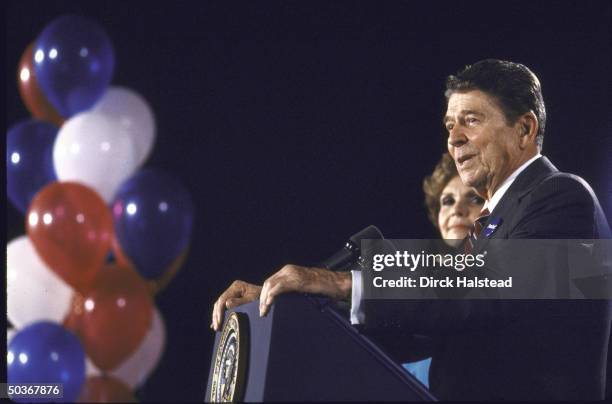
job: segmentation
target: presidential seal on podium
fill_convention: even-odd
[[[242,401],[245,388],[247,365],[247,359],[249,355],[248,320],[247,314],[234,312],[229,315],[223,328],[218,347],[215,356],[214,369],[209,398],[210,402],[235,402]]]

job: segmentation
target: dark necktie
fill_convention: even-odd
[[[465,249],[466,254],[471,254],[474,248],[476,242],[480,236],[484,226],[490,214],[489,210],[486,208],[480,212],[480,216],[476,219],[469,231],[464,243]]]

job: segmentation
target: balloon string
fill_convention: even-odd
[[[173,278],[184,263],[189,252],[190,246],[188,245],[174,262],[170,266],[168,270],[159,278],[148,281],[149,290],[153,296],[157,295],[160,291],[164,289]]]

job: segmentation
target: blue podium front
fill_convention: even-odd
[[[257,301],[239,307],[226,313],[224,329],[216,335],[208,381],[205,401],[322,401],[431,401],[436,400],[426,388],[366,337],[362,335],[336,310],[324,300],[302,295],[290,294],[279,297],[266,317],[260,318]]]

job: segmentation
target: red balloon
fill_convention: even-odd
[[[59,127],[63,124],[64,119],[51,104],[40,88],[36,78],[33,63],[33,51],[34,43],[31,43],[24,52],[19,62],[17,72],[17,82],[19,91],[22,99],[26,107],[35,118],[49,122]]]
[[[102,266],[110,249],[113,236],[113,225],[110,210],[96,192],[82,184],[70,182],[53,182],[42,189],[33,198],[26,216],[26,225],[27,233],[39,255],[48,266],[70,285],[78,291],[84,292],[91,284],[93,278]]]
[[[119,266],[113,263],[105,265],[95,278],[93,287],[77,299],[72,310],[64,322],[64,326],[79,336],[87,354],[99,369],[105,371],[113,370],[137,350],[150,328],[153,314],[153,301],[145,281],[131,268]]]
[[[107,375],[95,376],[87,378],[82,389],[77,402],[85,403],[92,402],[104,403],[113,402],[135,402],[137,401],[132,392],[126,385],[114,377]]]

